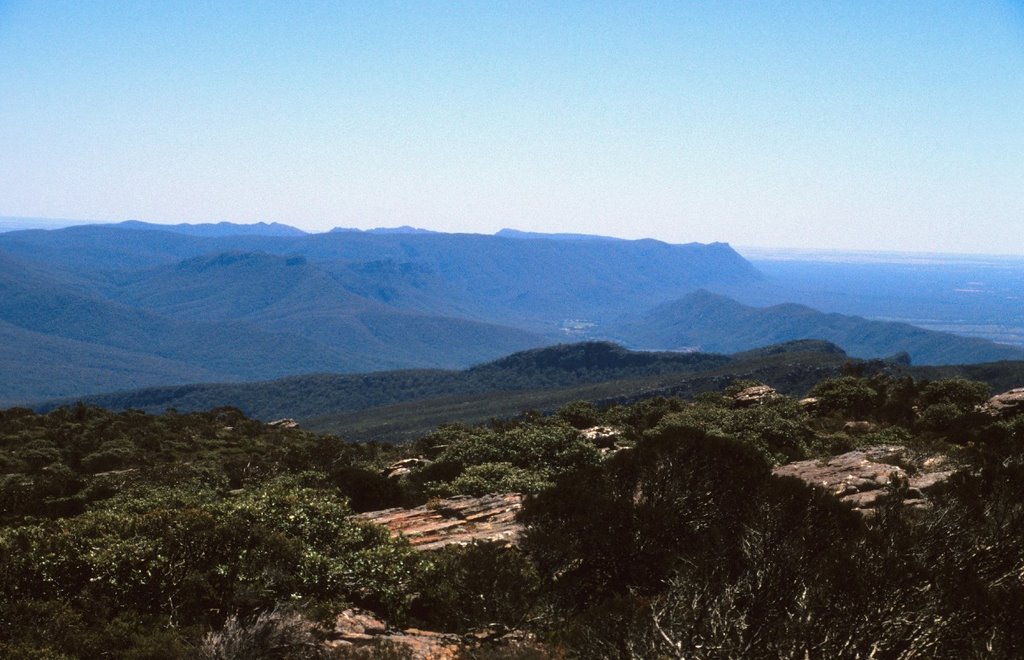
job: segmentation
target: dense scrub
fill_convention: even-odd
[[[604,408],[580,400],[549,416],[533,414],[480,426],[446,425],[406,447],[359,444],[250,420],[234,409],[157,416],[79,406],[41,414],[14,408],[0,413],[0,657],[257,657],[273,644],[278,657],[314,657],[327,622],[344,607],[365,607],[394,623],[455,633],[495,625],[531,630],[555,653],[570,657],[1020,657],[1024,647],[1024,421],[996,421],[975,407],[990,394],[984,385],[964,380],[919,381],[853,368],[812,388],[813,405],[781,396],[742,406],[734,395],[748,382],[689,401],[663,396]],[[892,481],[887,502],[870,519],[853,512],[829,494],[771,474],[773,464],[893,442],[950,456],[958,470],[922,510],[902,507],[907,484]],[[483,543],[423,553],[352,517],[352,512],[423,503],[431,498],[514,490],[531,494],[521,517],[527,529],[518,549]],[[615,446],[599,448],[579,431],[598,424],[616,429]],[[389,464],[416,456],[409,469],[388,476]]]

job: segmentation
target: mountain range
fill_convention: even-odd
[[[464,367],[524,349],[562,341],[567,318],[604,323],[626,312],[712,283],[755,281],[760,275],[727,245],[670,245],[654,241],[582,241],[524,240],[492,236],[412,232],[339,232],[289,236],[273,225],[160,228],[131,223],[0,233],[0,331],[7,337],[0,402],[7,404],[55,396],[73,396],[153,385],[208,381],[234,382],[316,372],[348,373],[401,368]]]
[[[402,369],[459,369],[526,349],[570,341],[610,338],[632,348],[728,353],[795,339],[828,339],[857,357],[882,357],[905,351],[915,363],[952,363],[1024,358],[1024,350],[900,324],[820,312],[794,304],[752,309],[711,291],[755,290],[766,285],[764,276],[726,243],[674,245],[652,240],[628,240],[567,234],[547,235],[505,229],[497,235],[445,234],[406,227],[365,231],[345,230],[312,235],[278,223],[163,226],[131,221],[123,223],[0,233],[0,350],[1,404],[197,382],[242,382],[313,373],[352,373]]]

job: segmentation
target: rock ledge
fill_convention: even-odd
[[[914,458],[905,447],[888,445],[849,452],[823,460],[806,460],[779,466],[772,472],[778,476],[790,476],[800,479],[812,486],[827,490],[862,513],[870,513],[882,500],[887,493],[886,489],[892,476],[907,480],[909,488],[908,497],[903,502],[909,506],[923,507],[928,505],[926,493],[949,478],[953,471],[941,469],[948,464],[944,456],[933,456],[922,460]]]
[[[418,550],[432,550],[451,544],[467,544],[474,541],[488,541],[514,545],[522,532],[522,527],[514,518],[522,507],[523,495],[516,493],[486,495],[482,497],[459,496],[435,501],[423,506],[412,508],[395,508],[359,514],[354,518],[388,527],[393,536],[403,536]]]

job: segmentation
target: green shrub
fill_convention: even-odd
[[[865,378],[850,375],[822,380],[810,391],[809,396],[818,398],[818,410],[825,414],[835,414],[849,418],[864,419],[882,403],[883,399],[878,390]]]
[[[416,584],[418,596],[412,610],[412,616],[431,628],[453,632],[497,624],[513,628],[522,627],[538,607],[542,586],[534,567],[520,551],[495,543],[478,542],[465,546],[449,546],[429,554]]]
[[[415,478],[428,493],[469,494],[521,489],[525,492],[538,492],[563,475],[571,474],[599,461],[599,454],[591,443],[583,439],[575,429],[560,425],[543,424],[527,426],[523,425],[500,431],[484,428],[451,427],[440,430],[429,438],[435,445],[440,444],[446,447],[432,464],[415,474]]]
[[[736,543],[758,491],[770,476],[768,465],[755,449],[730,438],[715,437],[694,428],[666,427],[645,437],[634,449],[621,452],[602,465],[589,468],[529,500],[520,518],[528,525],[522,547],[538,567],[542,578],[550,583],[552,594],[564,608],[583,609],[615,594],[656,592],[680,562],[696,562],[728,567],[738,549]]]

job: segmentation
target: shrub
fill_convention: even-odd
[[[810,391],[809,395],[818,399],[818,409],[824,414],[834,414],[861,419],[865,418],[880,404],[882,399],[878,390],[873,387],[865,378],[848,375],[835,378],[829,378],[820,382]]]
[[[430,553],[418,578],[417,585],[418,598],[413,606],[412,615],[432,628],[453,632],[497,624],[515,628],[523,625],[538,606],[542,584],[533,566],[520,551],[495,543],[477,542],[464,547],[452,546]]]
[[[198,657],[204,660],[299,660],[331,657],[315,633],[315,625],[299,613],[284,608],[276,607],[244,620],[236,615],[229,616],[221,630],[207,634],[198,650]]]
[[[528,527],[522,544],[560,604],[570,609],[585,608],[616,594],[655,592],[681,561],[728,567],[737,550],[735,544],[757,494],[770,475],[767,462],[753,449],[737,440],[713,436],[693,428],[666,427],[649,435],[633,449],[618,454],[601,466],[595,466],[566,479],[527,502],[521,517]]]
[[[480,494],[497,490],[521,489],[525,492],[538,492],[560,477],[597,463],[600,457],[595,447],[581,437],[575,429],[561,425],[542,424],[518,426],[502,431],[484,428],[449,427],[441,429],[430,437],[431,443],[445,445],[445,449],[432,464],[415,474],[415,479],[431,494]]]

